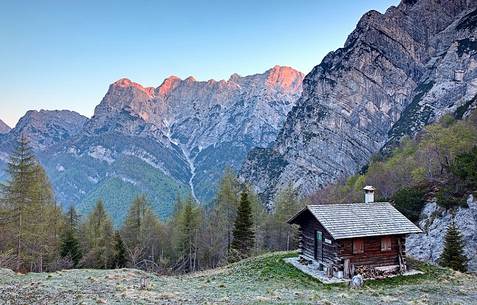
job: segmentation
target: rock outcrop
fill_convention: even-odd
[[[253,150],[249,155],[241,171],[241,177],[251,182],[263,198],[271,202],[275,193],[290,182],[304,194],[313,192],[340,178],[354,174],[367,164],[373,154],[390,149],[404,134],[413,135],[425,125],[431,123],[447,113],[455,113],[462,116],[476,104],[477,84],[477,2],[464,0],[448,1],[419,0],[415,1],[403,1],[396,7],[390,7],[384,15],[374,10],[365,14],[347,40],[344,47],[328,54],[304,79],[302,95],[290,113],[275,143],[270,148]]]
[[[427,261],[433,263],[437,263],[442,253],[444,246],[444,239],[449,225],[453,220],[462,234],[464,243],[464,252],[468,259],[468,267],[469,271],[477,271],[477,202],[472,195],[468,197],[467,203],[468,207],[461,207],[454,211],[446,210],[438,206],[435,201],[427,203],[421,214],[419,225],[424,232],[420,234],[411,234],[406,241],[406,248],[407,254],[423,261]]]

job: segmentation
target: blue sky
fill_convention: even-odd
[[[280,0],[254,1],[117,1],[19,1],[0,0],[0,118],[12,126],[28,109],[71,109],[90,116],[106,92],[109,84],[122,77],[127,77],[146,86],[158,86],[166,76],[175,75],[184,78],[192,74],[197,80],[226,79],[233,73],[244,75],[260,73],[277,64],[291,66],[307,74],[330,51],[342,46],[347,36],[354,28],[361,15],[372,8],[383,13],[387,7],[398,4],[398,0],[304,0],[284,1]]]

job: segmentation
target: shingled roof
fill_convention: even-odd
[[[421,233],[422,231],[397,210],[388,202],[375,203],[329,204],[309,205],[288,221],[290,224],[294,223],[298,216],[306,211],[310,211],[313,215],[331,235],[335,239],[340,239],[361,237],[404,234],[415,233]]]

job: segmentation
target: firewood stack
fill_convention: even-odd
[[[364,266],[357,266],[356,269],[356,274],[360,274],[366,279],[382,279],[391,275],[398,274],[400,270],[396,269],[382,270],[370,267]]]

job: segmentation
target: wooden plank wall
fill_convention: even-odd
[[[338,255],[338,244],[331,236],[315,218],[310,212],[304,212],[297,221],[300,225],[300,246],[301,254],[306,257],[310,259],[314,259],[315,241],[315,233],[317,229],[323,233],[323,263],[328,264],[333,263],[338,260],[339,260]],[[331,240],[333,242],[330,244],[326,243],[325,239]]]
[[[350,259],[350,263],[354,264],[355,266],[364,265],[375,267],[391,265],[398,265],[399,263],[398,259],[399,251],[398,239],[404,240],[404,236],[400,235],[398,236],[391,236],[391,251],[381,251],[381,237],[370,237],[364,238],[364,253],[358,254],[353,254],[352,247],[352,239],[339,240],[340,246],[340,256],[344,259]]]

